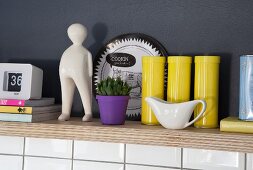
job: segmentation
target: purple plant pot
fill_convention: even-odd
[[[109,125],[121,125],[125,123],[126,112],[128,103],[130,97],[128,96],[105,96],[97,95],[96,98],[98,102],[100,112],[100,116],[102,124]]]

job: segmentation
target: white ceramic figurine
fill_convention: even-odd
[[[84,108],[85,114],[82,120],[85,121],[91,121],[92,117],[92,72],[93,68],[92,63],[92,56],[90,52],[85,48],[84,48],[82,44],[85,39],[87,35],[87,29],[82,25],[77,23],[70,26],[67,31],[70,40],[74,43],[67,49],[66,49],[62,56],[60,63],[59,70],[61,84],[62,100],[62,113],[57,120],[62,120],[62,121],[70,119],[71,110],[73,99],[75,89],[76,85],[80,94]]]

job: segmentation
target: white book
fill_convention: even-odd
[[[48,120],[52,120],[56,119],[55,120],[60,116],[61,112],[52,112],[50,113],[43,113],[34,115],[28,114],[18,114],[2,113],[0,115],[0,121],[10,121],[14,122],[12,121],[19,122],[39,122]]]

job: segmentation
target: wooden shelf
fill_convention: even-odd
[[[216,150],[232,151],[248,153],[253,153],[253,134],[231,133],[220,132],[219,129],[199,129],[191,127],[184,130],[169,130],[159,126],[151,126],[143,125],[139,122],[129,121],[124,125],[116,126],[107,126],[103,125],[102,126],[98,119],[93,122],[83,122],[78,118],[74,118],[69,121],[64,122],[60,122],[56,120],[37,123],[2,122],[0,122],[0,135],[29,137],[48,138],[94,141],[107,142],[134,144],[152,145],[163,146],[170,146],[186,148],[194,148]]]

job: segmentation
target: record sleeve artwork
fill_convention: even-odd
[[[140,120],[141,116],[141,108],[142,76],[142,56],[167,56],[167,53],[165,49],[158,41],[151,37],[144,34],[136,33],[132,34],[124,34],[117,37],[113,39],[104,47],[100,51],[97,55],[94,62],[93,88],[95,93],[97,83],[109,76],[114,77],[112,78],[120,77],[133,87],[130,93],[130,98],[127,110],[127,120]]]

